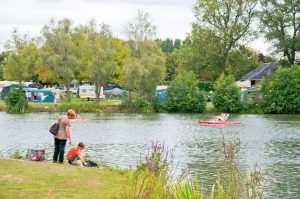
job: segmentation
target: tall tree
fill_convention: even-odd
[[[112,42],[112,38],[110,30],[108,25],[104,24],[100,24],[100,31],[97,31],[95,20],[91,20],[89,25],[86,50],[87,54],[87,73],[90,78],[95,84],[96,102],[99,102],[99,92],[101,85],[106,84],[108,80],[112,79],[113,73],[115,69],[116,65],[115,59],[116,53],[115,49],[113,47]]]
[[[75,77],[75,72],[79,65],[80,65],[78,49],[75,44],[73,40],[73,33],[72,24],[69,19],[63,19],[57,22],[57,26],[54,21],[55,20],[51,20],[50,24],[44,27],[42,31],[45,41],[44,47],[46,54],[43,60],[45,65],[49,67],[54,73],[61,82],[63,83],[67,90],[67,98],[68,102],[71,102],[70,83]]]
[[[155,26],[150,18],[150,17],[149,13],[138,10],[138,13],[136,17],[129,21],[124,31],[129,41],[133,41],[134,46],[133,46],[136,51],[138,51],[139,43],[140,42],[146,40],[152,40],[154,39],[156,35],[156,31],[157,27]]]
[[[156,85],[160,83],[163,80],[165,71],[165,64],[164,56],[161,49],[155,41],[154,43],[154,37],[156,34],[156,27],[154,26],[149,18],[150,17],[148,13],[144,13],[139,10],[137,17],[130,21],[125,29],[125,33],[127,34],[129,41],[129,45],[131,49],[132,56],[127,59],[122,71],[123,71],[121,75],[122,79],[121,84],[129,90],[129,104],[131,104],[131,92],[136,92],[139,96],[144,97],[148,99],[152,98],[155,92]]]
[[[3,75],[4,79],[11,80],[15,80],[20,82],[23,81],[28,81],[34,79],[35,69],[35,64],[38,57],[38,46],[37,42],[34,38],[30,38],[26,35],[22,36],[18,34],[16,30],[14,30],[12,40],[7,43],[6,46],[8,54],[7,60],[5,62],[3,68]]]
[[[234,50],[235,51],[230,52],[228,60],[228,68],[227,72],[235,77],[235,79],[239,80],[243,75],[259,66],[262,62],[259,59],[257,52],[252,49],[245,46],[240,46],[239,48]]]
[[[273,42],[274,47],[276,48],[276,52],[280,52],[287,57],[290,66],[294,64],[295,62],[297,51],[299,54],[300,46],[300,35],[299,31],[300,25],[300,0],[286,0],[282,1],[272,0],[261,0],[261,7],[262,11],[260,12],[261,30],[265,35],[266,39]]]
[[[218,44],[221,51],[222,59],[222,70],[225,71],[226,70],[229,53],[232,49],[236,47],[240,41],[253,33],[253,29],[249,28],[256,14],[255,8],[258,0],[198,0],[194,8],[194,12],[197,19],[197,24],[204,27],[211,29],[215,36],[219,38],[219,43]]]
[[[183,68],[188,71],[193,71],[197,78],[203,80],[215,80],[219,76],[222,71],[222,57],[219,46],[217,45],[220,41],[220,39],[214,35],[213,31],[207,28],[204,28],[196,24],[193,24],[192,32],[191,32],[183,43],[179,50],[173,52],[176,54],[178,66],[179,68]]]

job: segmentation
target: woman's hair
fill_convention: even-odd
[[[73,118],[76,116],[76,112],[72,109],[70,109],[67,111],[67,115]]]

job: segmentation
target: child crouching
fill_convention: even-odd
[[[77,160],[81,160],[81,165],[82,167],[85,163],[83,158],[81,154],[81,149],[82,151],[85,147],[85,144],[83,142],[79,142],[78,146],[74,147],[73,147],[67,152],[66,159],[67,159],[69,164],[73,165],[77,165]]]

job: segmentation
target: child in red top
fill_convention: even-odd
[[[81,154],[81,149],[82,151],[85,147],[85,144],[82,142],[81,141],[78,145],[78,146],[72,148],[67,152],[66,159],[68,160],[69,164],[76,165],[77,165],[77,160],[81,159],[81,165],[84,165],[85,163],[83,158]]]

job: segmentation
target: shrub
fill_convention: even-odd
[[[216,81],[214,85],[214,90],[215,90],[212,96],[212,101],[216,110],[222,112],[238,112],[240,111],[242,107],[242,102],[241,104],[239,89],[235,83],[235,80],[233,75],[225,76],[223,73]]]
[[[24,94],[22,91],[22,87],[20,85],[20,87],[16,89],[9,92],[6,97],[5,101],[8,113],[25,113],[28,109],[28,103]]]
[[[296,66],[296,65],[290,68],[283,68],[281,67],[277,69],[275,75],[268,74],[263,80],[261,85],[262,101],[261,103],[263,111],[266,113],[299,113],[300,111],[300,65]]]
[[[170,86],[167,91],[167,94],[165,102],[165,106],[168,112],[192,112],[201,113],[205,110],[206,102],[204,91],[200,91],[198,87],[198,81],[195,76],[193,72],[179,71],[174,80],[174,81],[171,82]]]
[[[13,159],[24,159],[23,155],[18,151],[16,151],[12,156]]]
[[[146,113],[153,112],[154,108],[153,110],[153,104],[144,98],[140,97],[138,97],[134,100],[133,104],[136,109],[140,112]]]

